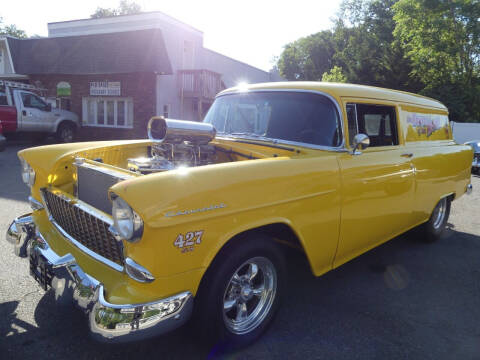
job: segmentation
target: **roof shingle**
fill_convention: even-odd
[[[144,30],[79,36],[26,39],[7,38],[16,74],[105,74],[143,72],[155,72],[165,74],[172,74],[172,69],[165,45],[161,30],[157,29]]]

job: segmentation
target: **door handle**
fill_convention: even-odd
[[[402,156],[400,157],[404,157],[409,158],[413,157],[413,153],[404,153],[400,155]]]
[[[23,116],[26,116],[27,115],[25,110],[23,110],[22,113]]]

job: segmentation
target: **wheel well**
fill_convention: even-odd
[[[291,227],[283,223],[273,223],[244,231],[235,235],[226,242],[220,249],[209,264],[210,268],[214,262],[221,257],[224,252],[229,251],[230,248],[247,237],[257,234],[265,235],[285,248],[291,248],[295,249],[303,254],[308,265],[309,265],[304,249],[298,237],[291,228]]]
[[[67,124],[72,125],[75,129],[77,128],[77,124],[74,121],[70,120],[66,119],[68,120],[62,120],[57,126],[57,130],[59,129],[62,124]]]
[[[274,241],[283,245],[291,247],[304,252],[303,247],[298,237],[295,233],[291,228],[291,227],[283,223],[274,223],[247,230],[238,234],[233,237],[229,242],[237,238],[251,235],[257,233],[261,233],[273,239]]]
[[[198,286],[197,290],[198,292],[205,280],[209,275],[210,271],[215,263],[221,259],[223,254],[229,251],[238,242],[240,242],[247,237],[257,234],[267,235],[273,241],[281,245],[286,250],[292,248],[298,251],[304,259],[306,266],[310,269],[310,265],[303,247],[298,237],[292,229],[291,227],[283,223],[274,223],[261,226],[244,231],[233,236],[221,247],[210,262]],[[287,255],[289,251],[285,251],[285,255]]]

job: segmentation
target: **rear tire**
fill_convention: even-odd
[[[234,240],[233,244],[227,244],[217,256],[205,275],[197,294],[195,314],[196,326],[205,339],[211,345],[216,344],[215,350],[219,352],[230,351],[248,345],[260,337],[272,320],[279,306],[285,278],[285,263],[282,251],[273,240],[262,234],[255,234]]]
[[[56,136],[57,140],[61,143],[69,143],[74,141],[75,137],[75,132],[76,128],[75,125],[69,122],[62,122],[59,126],[57,130]]]
[[[446,226],[449,216],[451,204],[451,201],[448,197],[444,197],[438,202],[433,211],[430,217],[429,221],[422,225],[423,239],[426,242],[433,242],[439,239],[445,230]]]

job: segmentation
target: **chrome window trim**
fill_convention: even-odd
[[[270,92],[285,92],[310,93],[324,96],[330,100],[335,106],[340,121],[341,139],[341,144],[335,147],[320,145],[316,145],[302,142],[298,142],[272,138],[265,138],[270,140],[274,143],[298,146],[311,149],[331,151],[342,152],[349,152],[346,148],[344,124],[344,116],[338,101],[331,95],[323,91],[302,89],[263,89],[243,90],[231,91],[218,95],[216,99],[224,96],[235,95],[243,93]],[[215,138],[229,140],[234,139],[245,139],[257,141],[261,144],[261,141],[265,141],[260,138],[244,136],[234,136],[226,134],[218,133],[216,134],[220,135]]]
[[[44,196],[44,192],[49,190],[45,188],[41,188],[40,192],[49,220],[60,233],[71,243],[80,250],[98,261],[112,268],[117,271],[122,272],[124,271],[124,267],[94,252],[79,242],[67,233],[55,220],[51,214],[48,207],[46,200]],[[93,216],[98,218],[113,227],[113,220],[95,210],[88,205],[80,201],[79,201],[73,205]],[[71,200],[74,201],[73,197]]]

